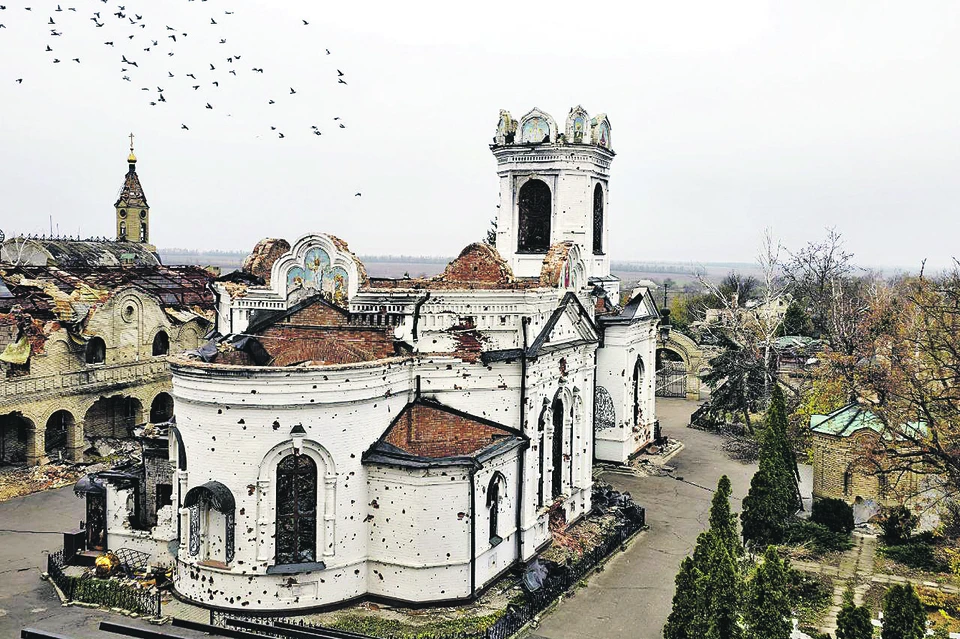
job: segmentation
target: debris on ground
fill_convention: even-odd
[[[118,465],[135,465],[140,463],[141,451],[139,442],[133,439],[97,438],[85,440],[83,461],[74,462],[66,459],[44,457],[42,465],[32,466],[20,464],[0,466],[0,502],[38,492],[59,488],[73,484],[86,474],[111,469]]]

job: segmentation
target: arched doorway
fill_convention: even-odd
[[[72,414],[65,410],[58,410],[49,417],[46,423],[44,437],[44,449],[47,455],[54,457],[62,457],[65,449],[67,448],[69,434],[75,427],[75,420]]]
[[[661,348],[656,351],[656,370],[657,378],[655,395],[661,397],[676,397],[685,398],[687,391],[687,367],[681,355],[675,351],[665,348]]]
[[[167,422],[172,419],[174,412],[174,404],[173,399],[167,392],[160,392],[154,399],[151,405],[149,422],[154,424]]]
[[[142,407],[140,401],[135,398],[122,396],[102,397],[87,411],[84,421],[86,432],[91,437],[124,438],[132,436],[133,428],[139,424]]]
[[[4,415],[0,415],[0,464],[16,463],[25,461],[27,456],[27,443],[28,433],[33,427],[32,423],[18,412]]]
[[[518,253],[546,253],[550,245],[551,225],[552,196],[548,185],[541,180],[533,179],[523,184],[518,194],[519,212],[518,239]]]
[[[554,499],[562,495],[563,471],[564,405],[564,403],[560,397],[556,397],[552,405],[553,432],[552,439],[552,489],[551,494]]]

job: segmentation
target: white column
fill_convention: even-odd
[[[257,560],[260,562],[268,562],[271,558],[275,541],[271,539],[270,530],[271,519],[269,494],[270,486],[270,480],[263,478],[257,480]]]
[[[178,556],[183,560],[187,557],[190,531],[189,513],[189,509],[180,507],[178,511],[180,524],[179,527],[179,545]],[[182,504],[187,492],[188,478],[188,472],[184,470],[176,470],[178,493],[174,505]]]
[[[323,515],[324,525],[324,532],[322,552],[322,556],[334,556],[336,548],[335,525],[336,511],[336,474],[327,474],[324,478],[324,511]]]

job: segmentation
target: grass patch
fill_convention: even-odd
[[[340,616],[327,625],[336,629],[370,635],[384,639],[443,639],[452,635],[466,635],[483,633],[504,615],[503,611],[488,615],[430,622],[422,624],[408,624],[395,619],[385,619],[373,616],[354,614]]]

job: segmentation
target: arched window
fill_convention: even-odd
[[[545,397],[543,407],[538,420],[539,456],[539,471],[538,494],[538,509],[544,506],[545,457],[545,447],[546,443],[545,432],[545,428],[546,418],[549,407],[549,400]]]
[[[233,561],[235,554],[235,500],[231,491],[223,483],[211,481],[190,489],[184,497],[183,507],[189,509],[189,554],[201,560],[220,562],[228,565]]]
[[[552,406],[553,420],[552,451],[552,496],[554,499],[562,495],[563,456],[563,439],[564,403],[558,396],[554,401]]]
[[[530,180],[523,185],[519,192],[519,217],[518,252],[537,253],[545,253],[550,248],[552,195],[547,184],[540,180]]]
[[[121,221],[120,223],[119,240],[127,240],[127,227],[125,221]]]
[[[94,337],[86,344],[85,353],[85,362],[88,364],[101,364],[105,362],[105,351],[106,349],[104,340],[99,337]]]
[[[167,355],[169,351],[169,338],[165,331],[159,331],[154,338],[152,348],[152,352],[153,356],[158,356]]]
[[[593,250],[594,254],[603,254],[603,238],[604,224],[603,220],[604,210],[604,195],[602,186],[597,184],[594,191],[593,214]]]
[[[147,228],[145,224],[141,223],[140,228],[140,242],[142,243],[146,243],[147,241]]]
[[[633,378],[634,403],[633,410],[633,426],[640,426],[642,415],[641,407],[643,380],[644,376],[644,367],[642,358],[638,357],[635,366]]]
[[[285,457],[279,462],[277,469],[276,504],[276,564],[289,564],[310,563],[316,561],[317,519],[317,465],[308,455],[293,454]]]
[[[501,484],[505,482],[504,476],[497,471],[491,479],[488,487],[487,498],[487,506],[490,510],[489,517],[489,538],[491,545],[496,545],[502,542],[502,538],[498,533],[499,513],[501,494]]]

